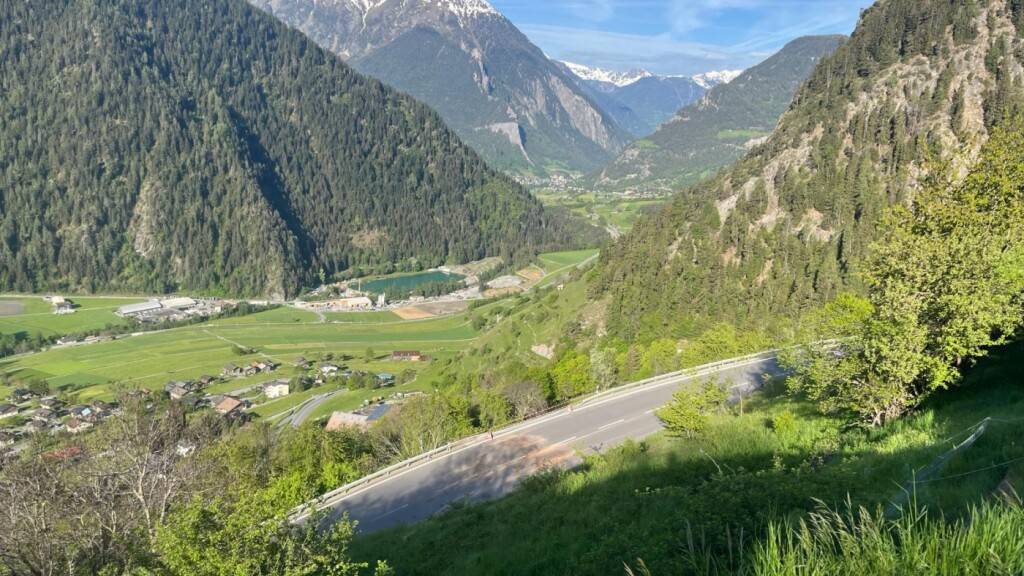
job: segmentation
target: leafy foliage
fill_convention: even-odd
[[[725,405],[728,398],[728,394],[724,387],[714,381],[706,381],[699,391],[681,390],[675,393],[671,402],[661,409],[657,413],[669,434],[692,439],[703,434],[710,424],[709,415],[722,409]]]
[[[960,370],[1010,338],[1024,322],[1024,135],[1017,123],[996,132],[985,148],[982,159],[962,184],[936,183],[918,195],[912,209],[901,205],[893,208],[882,237],[867,262],[865,272],[871,312],[861,319],[850,340],[837,349],[819,347],[799,356],[793,386],[830,411],[841,410],[858,414],[876,425],[907,412],[933,391],[954,385],[960,378]]]

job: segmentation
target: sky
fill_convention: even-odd
[[[746,68],[765,59],[791,40],[804,35],[852,33],[861,10],[872,4],[874,0],[489,0],[550,57],[620,71],[642,68],[658,74],[690,75],[715,70]]]

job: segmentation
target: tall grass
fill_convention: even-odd
[[[1015,575],[1024,574],[1024,512],[1019,505],[985,503],[972,509],[966,517],[950,521],[927,513],[922,509],[912,509],[897,519],[888,519],[881,511],[873,513],[863,508],[849,507],[845,514],[822,508],[793,527],[777,523],[770,526],[767,538],[755,548],[752,564],[742,572],[760,575],[784,576],[903,575]]]

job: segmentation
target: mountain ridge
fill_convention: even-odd
[[[840,42],[843,36],[809,36],[793,40],[771,57],[739,74],[729,82],[720,84],[676,112],[653,133],[631,144],[614,160],[588,179],[600,190],[611,192],[638,190],[649,193],[666,194],[696,183],[743,156],[752,147],[771,132],[779,118],[788,107],[796,91],[811,73],[818,59],[830,53]]]
[[[424,267],[494,255],[514,260],[561,236],[564,223],[555,221],[530,194],[504,176],[494,173],[425,106],[361,75],[299,33],[240,0],[113,0],[101,3],[48,1],[30,3],[0,2],[0,79],[20,89],[0,94],[0,259],[0,289],[22,291],[123,291],[155,294],[183,290],[229,295],[286,297],[326,276],[357,266]]]
[[[546,177],[554,173],[590,171],[605,162],[625,146],[630,136],[586,95],[563,68],[554,63],[507,19],[482,0],[460,0],[453,5],[444,0],[378,0],[365,11],[352,0],[250,0],[253,4],[309,35],[316,42],[346,59],[353,67],[407,93],[434,108],[454,131],[496,168],[524,177]]]
[[[994,126],[1020,112],[1024,98],[1024,68],[1020,58],[1024,28],[1024,6],[1011,0],[990,0],[954,6],[940,1],[886,0],[864,11],[853,37],[816,67],[771,135],[737,163],[709,181],[678,193],[661,212],[641,220],[632,232],[603,252],[600,278],[594,294],[607,299],[609,328],[623,335],[692,334],[712,322],[725,320],[752,326],[772,325],[777,318],[792,318],[845,290],[858,290],[858,270],[888,206],[910,200],[917,185],[937,162],[948,164],[952,175],[963,175]]]

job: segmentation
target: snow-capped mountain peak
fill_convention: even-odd
[[[501,14],[486,0],[413,0],[428,4],[432,4],[456,15],[461,19],[486,15],[497,15]],[[388,0],[348,0],[353,4],[364,14],[369,12],[388,2]]]
[[[720,71],[713,71],[693,76],[692,78],[697,84],[706,89],[709,89],[717,85],[729,83],[741,74],[744,70],[722,70]]]
[[[565,61],[561,62],[574,74],[583,80],[600,82],[612,84],[618,87],[622,87],[630,85],[644,78],[651,77],[654,75],[646,70],[639,69],[626,72],[621,72],[603,69]]]

